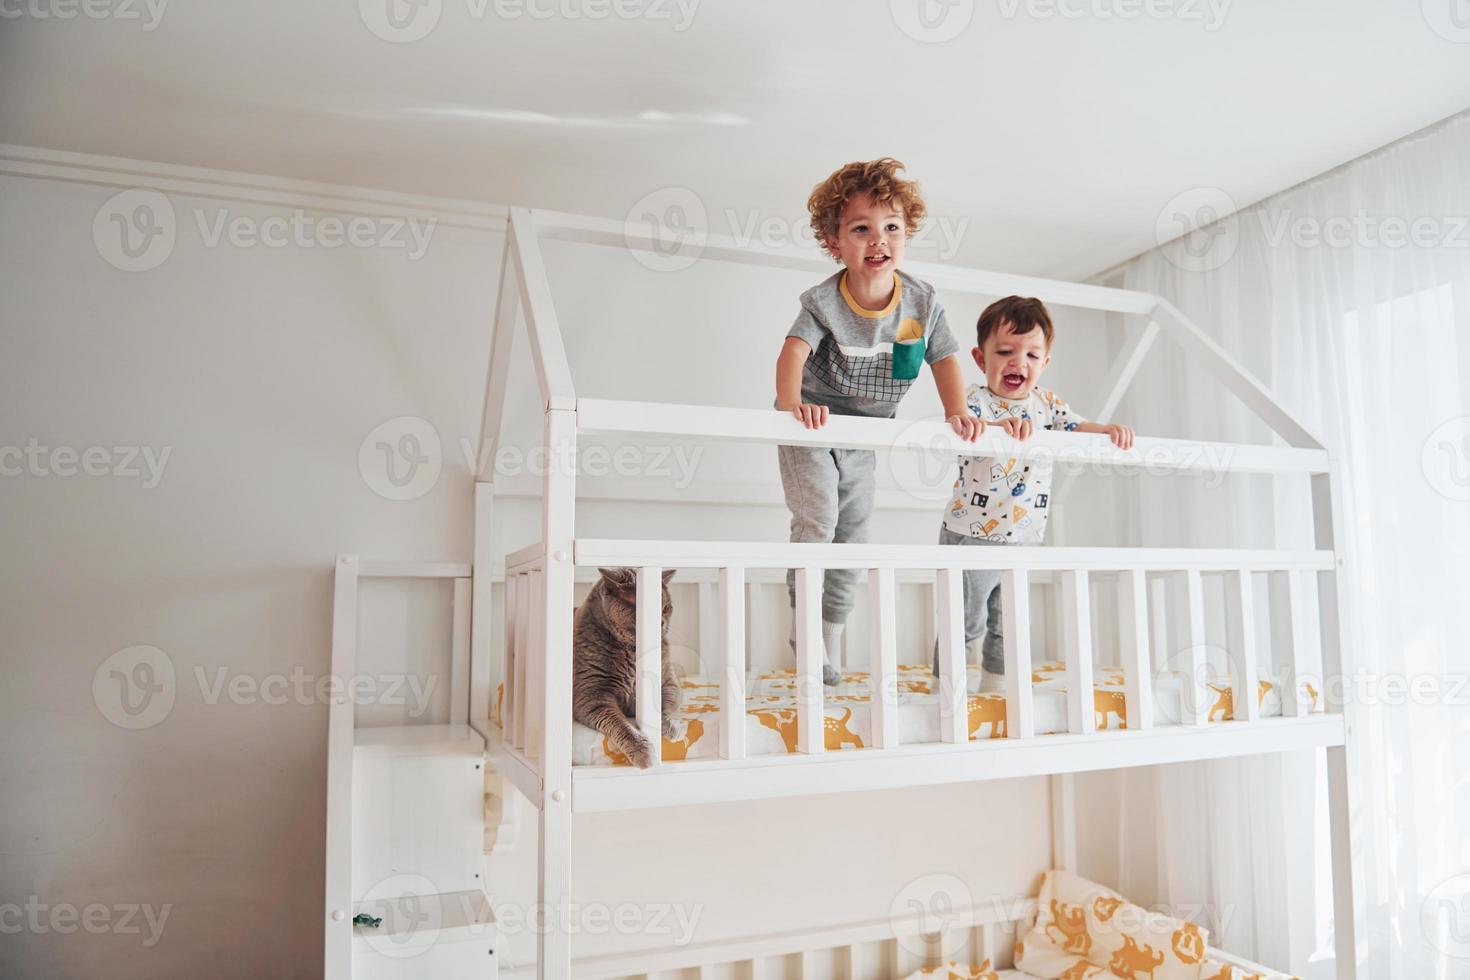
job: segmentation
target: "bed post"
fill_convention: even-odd
[[[544,789],[539,831],[538,899],[544,919],[538,941],[538,977],[571,977],[570,923],[565,919],[570,907],[572,780],[572,634],[575,482],[575,412],[562,410],[547,410],[545,436],[548,465],[544,483],[542,539],[545,543],[543,607],[535,613],[543,617],[545,644],[544,722],[547,729],[541,757]]]
[[[1350,784],[1354,738],[1354,715],[1345,695],[1345,678],[1353,663],[1349,648],[1351,632],[1344,620],[1339,585],[1347,567],[1345,529],[1338,464],[1332,457],[1327,472],[1310,477],[1316,548],[1334,551],[1334,569],[1318,573],[1324,711],[1341,714],[1344,728],[1344,744],[1326,748],[1329,819],[1333,885],[1333,922],[1337,978],[1357,980],[1362,955],[1357,943],[1358,927],[1362,920],[1357,900],[1361,894],[1354,880]]]
[[[1075,778],[1073,773],[1060,773],[1048,777],[1051,801],[1050,814],[1052,837],[1052,868],[1078,873],[1076,825]]]
[[[328,760],[326,808],[325,899],[328,922],[324,935],[324,980],[346,980],[351,976],[352,940],[352,812],[355,705],[340,695],[333,697],[328,710]],[[331,661],[332,676],[347,684],[356,673],[358,564],[355,555],[339,555],[335,569]]]
[[[542,792],[538,841],[538,885],[539,927],[537,967],[538,978],[571,977],[570,903],[572,782],[572,628],[575,522],[576,422],[575,393],[538,243],[534,215],[526,209],[511,209],[507,247],[509,255],[502,273],[503,287],[514,281],[524,313],[530,350],[545,411],[544,448],[546,453],[541,528],[543,567],[537,605],[529,611],[537,626],[532,635],[544,640],[540,658],[534,649],[529,655],[543,673],[537,688],[542,735],[540,757]],[[509,340],[498,328],[510,325],[514,312],[507,301],[497,311],[496,355],[509,352]],[[491,364],[490,384],[504,383],[507,357]]]

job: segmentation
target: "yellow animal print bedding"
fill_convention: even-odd
[[[1042,980],[1036,975],[1013,969],[992,970],[987,960],[978,966],[951,961],[942,966],[926,967],[907,975],[903,980],[970,980]]]
[[[1015,944],[1015,964],[1028,975],[1053,980],[1094,980],[1098,978],[1122,978],[1126,980],[1297,980],[1278,973],[1241,973],[1208,955],[1208,930],[1194,923],[1149,911],[1132,904],[1112,890],[1065,871],[1046,871],[1038,900],[1034,926]]]
[[[796,749],[795,670],[787,669],[750,674],[746,684],[746,733],[747,755],[795,753]],[[683,703],[675,720],[676,737],[663,739],[662,759],[667,762],[718,756],[720,688],[718,678],[695,677],[683,680]],[[871,685],[866,671],[847,671],[837,686],[824,689],[824,742],[826,750],[861,749],[871,744]],[[928,664],[898,666],[898,736],[903,744],[940,741],[937,684]],[[1036,663],[1031,674],[1036,733],[1047,734],[1066,731],[1065,666],[1058,661]],[[1005,695],[979,692],[980,667],[971,664],[967,669],[968,734],[971,740],[1005,737]],[[1122,669],[1100,666],[1095,669],[1094,706],[1097,729],[1127,728]],[[574,726],[573,761],[577,765],[627,764],[627,760],[609,747],[603,736],[579,724]],[[1181,676],[1166,674],[1154,679],[1155,725],[1173,724],[1180,716]],[[1210,680],[1214,701],[1209,713],[1210,722],[1233,718],[1232,692],[1228,677]],[[1273,679],[1261,679],[1257,693],[1260,715],[1267,718],[1281,714],[1280,697]],[[495,720],[498,725],[504,686],[497,694]]]
[[[986,960],[978,966],[972,965],[964,965],[951,961],[941,966],[925,967],[906,976],[903,980],[926,980],[930,978],[937,980],[1005,980],[1016,975],[1016,971],[1005,971],[997,972],[991,969],[990,961]]]
[[[1093,965],[1078,956],[1070,969],[1058,974],[1040,974],[1011,969],[989,970],[987,961],[979,966],[961,964],[951,961],[943,966],[923,968],[908,975],[904,980],[995,980],[1117,980],[1118,975],[1111,968]],[[1279,973],[1270,972],[1244,973],[1207,957],[1201,973],[1201,980],[1298,980]]]

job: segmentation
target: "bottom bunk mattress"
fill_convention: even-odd
[[[748,755],[795,753],[797,736],[794,669],[751,673],[746,683],[746,746]],[[675,737],[663,739],[662,758],[665,762],[718,757],[720,678],[696,676],[682,680],[683,701],[675,720]],[[826,750],[862,749],[871,742],[872,690],[867,671],[846,671],[838,685],[824,689],[824,738]],[[898,666],[898,735],[901,743],[940,742],[937,681],[927,664]],[[1035,728],[1038,735],[1067,731],[1065,669],[1061,661],[1035,664],[1032,675]],[[1003,693],[979,693],[981,670],[976,664],[967,666],[968,735],[971,740],[1005,737],[1006,702]],[[1103,730],[1127,728],[1122,669],[1098,666],[1095,671],[1094,702],[1096,727]],[[627,765],[628,759],[611,747],[603,735],[579,723],[574,726],[573,761],[574,765]],[[1154,678],[1154,725],[1176,724],[1181,717],[1182,675],[1165,673]],[[1228,676],[1208,681],[1212,701],[1208,717],[1211,722],[1233,718],[1233,694]],[[1261,678],[1256,693],[1261,717],[1280,716],[1282,707],[1275,677]],[[1316,708],[1317,694],[1309,688]]]

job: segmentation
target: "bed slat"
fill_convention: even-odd
[[[697,593],[698,623],[698,649],[702,666],[707,666],[710,652],[719,648],[721,643],[721,625],[722,621],[718,581],[701,581],[694,584]]]
[[[941,740],[947,743],[964,744],[968,738],[967,692],[964,634],[964,613],[962,589],[962,572],[955,569],[940,569],[936,583],[939,613],[938,661],[939,665],[938,690]]]
[[[516,715],[516,697],[515,672],[517,653],[518,613],[517,596],[520,577],[515,575],[506,575],[503,592],[504,602],[504,660],[500,712],[503,737],[513,746]]]
[[[527,714],[527,662],[531,636],[530,618],[532,606],[531,599],[532,586],[530,572],[517,576],[516,603],[516,642],[513,684],[514,724],[512,731],[512,743],[515,748],[524,751],[526,744]]]
[[[898,746],[897,632],[896,625],[896,590],[894,570],[890,568],[869,569],[869,604],[871,620],[870,639],[873,654],[870,658],[872,736],[876,748],[885,748]]]
[[[530,632],[526,670],[526,696],[523,702],[526,726],[524,733],[527,757],[541,759],[546,729],[544,688],[546,669],[546,592],[543,570],[531,571]]]
[[[819,753],[824,751],[823,687],[822,682],[823,642],[821,631],[821,598],[823,570],[811,567],[803,567],[796,570],[796,621],[797,661],[795,698],[797,731],[796,748],[800,753]]]
[[[1004,638],[1006,713],[1006,735],[1010,738],[1028,738],[1034,735],[1031,638],[1028,577],[1025,570],[1007,569],[1001,572]]]
[[[1063,625],[1062,646],[1067,675],[1068,731],[1075,733],[1089,733],[1095,730],[1094,680],[1090,606],[1089,576],[1087,570],[1071,570],[1062,573],[1062,617]]]
[[[1185,655],[1179,665],[1185,672],[1180,694],[1180,722],[1189,725],[1200,725],[1205,723],[1210,704],[1206,683],[1207,671],[1202,578],[1199,569],[1188,569],[1183,572],[1183,586],[1185,594],[1185,620],[1184,641],[1186,645]]]
[[[662,568],[658,566],[640,566],[636,575],[635,653],[635,725],[648,741],[652,764],[656,766],[661,760],[662,738],[661,734],[662,716]]]
[[[1233,719],[1239,721],[1257,721],[1259,716],[1258,673],[1253,579],[1250,570],[1238,569],[1226,574],[1226,613],[1229,623],[1228,630],[1236,645],[1231,657]]]
[[[1319,612],[1310,601],[1311,595],[1305,573],[1297,571],[1286,571],[1287,583],[1291,662],[1283,673],[1282,697],[1282,715],[1288,717],[1300,717],[1310,713],[1312,703],[1305,686],[1312,669],[1312,650],[1313,626]]]
[[[746,647],[745,628],[745,576],[743,568],[730,567],[719,570],[720,645],[721,655],[720,755],[727,760],[745,758],[745,698]]]
[[[1145,730],[1153,727],[1152,665],[1150,661],[1148,631],[1146,583],[1143,569],[1124,569],[1119,578],[1119,605],[1120,649],[1124,674],[1126,726],[1129,730]]]

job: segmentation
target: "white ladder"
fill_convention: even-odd
[[[450,563],[365,562],[344,554],[336,563],[328,749],[324,969],[326,980],[409,980],[413,978],[495,978],[498,929],[484,885],[486,840],[487,785],[500,786],[486,772],[485,735],[469,723],[470,566]],[[449,716],[447,723],[357,726],[357,693],[363,690],[357,668],[359,578],[449,579],[454,587]]]

